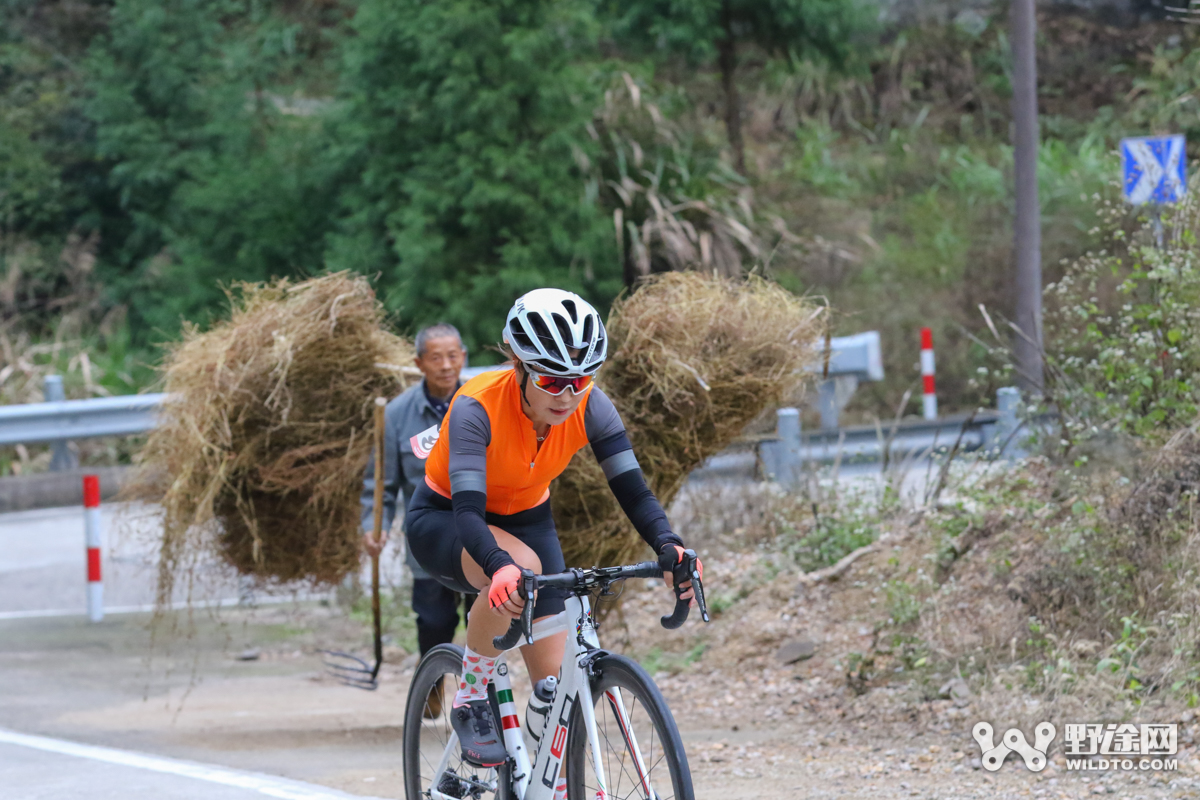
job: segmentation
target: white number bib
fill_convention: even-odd
[[[438,440],[440,433],[440,425],[434,425],[429,428],[417,434],[410,438],[410,443],[413,452],[420,460],[425,460]]]

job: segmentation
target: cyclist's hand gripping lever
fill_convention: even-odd
[[[533,644],[532,627],[534,600],[537,587],[536,576],[531,570],[521,569],[522,578],[517,591],[525,601],[520,617],[512,620],[509,630],[502,636],[493,637],[493,646],[502,651],[506,651],[515,647],[523,636],[528,644]]]
[[[689,581],[703,620],[709,622],[710,618],[708,613],[698,564],[699,560],[695,552],[689,549],[683,551],[682,559],[677,559],[677,552],[672,549],[660,555],[659,563],[663,570],[672,572],[676,604],[672,615],[661,617],[662,626],[668,629],[680,628],[689,615],[689,601],[680,598],[681,594],[687,590],[681,585]]]

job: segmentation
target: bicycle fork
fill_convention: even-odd
[[[551,711],[550,721],[543,734],[533,769],[535,781],[518,781],[519,796],[528,800],[556,797],[565,780],[564,760],[569,734],[568,726],[573,705],[579,705],[592,754],[594,777],[598,787],[595,795],[586,800],[609,800],[602,758],[602,748],[597,731],[593,695],[584,671],[569,671],[560,683]],[[576,677],[585,677],[581,682]]]
[[[649,783],[648,771],[627,713],[619,689],[610,689],[605,692],[606,697],[616,717],[627,748],[633,757],[635,769],[644,792],[646,800],[657,800]],[[592,751],[595,752],[595,744]]]

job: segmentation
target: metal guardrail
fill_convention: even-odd
[[[0,407],[0,445],[11,445],[21,443],[52,443],[78,439],[146,433],[154,427],[158,410],[167,396],[161,393],[80,400],[67,400]]]
[[[696,471],[697,478],[739,474],[793,482],[798,465],[808,463],[855,463],[881,460],[886,450],[890,459],[912,458],[950,449],[957,442],[960,451],[975,451],[989,447],[1001,448],[1006,457],[1021,455],[1015,434],[1021,424],[1018,418],[1020,399],[1017,389],[1007,388],[998,391],[996,411],[979,412],[970,419],[961,416],[932,421],[908,421],[895,426],[861,426],[801,434],[798,409],[779,409],[776,436],[744,441],[716,456]],[[156,425],[158,410],[168,395],[160,393],[80,400],[65,400],[0,407],[0,446],[22,443],[53,443],[64,448],[67,440],[148,433]],[[878,362],[878,333],[872,332],[834,340],[830,364],[830,376],[870,379],[883,375]],[[47,396],[61,396],[61,378],[47,377]],[[498,367],[476,367],[463,370],[466,378]],[[70,469],[68,464],[51,469]]]
[[[994,429],[999,417],[995,412],[979,413],[972,420],[965,415],[954,415],[934,421],[908,421],[895,426],[859,426],[844,428],[834,432],[823,431],[803,437],[801,448],[801,461],[829,462],[839,458],[844,462],[881,459],[885,446],[889,451],[889,457],[893,459],[916,457],[926,452],[947,451],[957,444],[960,451],[971,451],[983,449],[995,438]]]
[[[751,478],[774,480],[786,486],[796,486],[800,477],[799,472],[805,465],[838,463],[845,465],[882,462],[885,452],[892,463],[944,454],[957,446],[959,452],[991,451],[991,456],[1012,459],[1024,456],[1025,424],[1019,417],[1020,397],[1016,388],[1003,388],[998,391],[998,409],[981,411],[971,415],[955,415],[934,421],[912,420],[895,424],[847,427],[834,431],[801,432],[798,408],[784,408],[777,411],[777,428],[774,435],[743,439],[727,450],[714,456],[692,473],[692,480]],[[1034,420],[1034,427],[1041,427],[1044,421]]]
[[[960,415],[933,421],[908,421],[893,425],[847,427],[836,431],[801,432],[799,410],[792,408],[778,409],[776,435],[742,439],[692,472],[692,480],[755,479],[775,480],[786,486],[796,486],[803,465],[839,463],[849,465],[882,461],[885,450],[893,463],[949,451],[957,443],[960,452],[976,452],[990,448],[1004,458],[1022,457],[1018,396],[1016,389],[1000,389],[997,411],[981,411],[972,418]],[[142,395],[0,407],[0,445],[41,442],[57,442],[92,437],[146,433],[153,429],[164,394]]]

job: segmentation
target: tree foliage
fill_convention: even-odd
[[[726,100],[725,122],[736,169],[745,172],[741,119],[741,106],[736,80],[740,46],[752,45],[789,59],[821,57],[838,66],[847,62],[853,41],[870,26],[869,6],[860,0],[609,0],[606,8],[615,21],[613,30],[618,40],[684,56],[694,64],[711,64],[715,59],[721,73]]]
[[[103,26],[104,10],[84,3],[23,0],[0,0],[0,282],[0,322],[7,323],[15,317],[33,317],[31,328],[41,329],[50,323],[47,309],[78,293],[73,261],[59,256],[77,228],[85,231],[75,239],[86,240],[95,222],[94,209],[105,193],[103,172],[94,162],[89,126],[80,109],[85,90],[81,67],[87,39]]]
[[[277,87],[283,76],[294,81],[296,63],[313,54],[301,52],[296,26],[256,3],[225,0],[118,0],[113,9],[109,35],[94,46],[89,66],[93,94],[87,110],[96,127],[96,152],[109,166],[109,184],[118,192],[118,215],[107,231],[105,279],[114,293],[130,304],[142,330],[175,330],[181,316],[200,321],[221,303],[223,283],[309,273],[323,268],[323,239],[331,213],[331,187],[339,173],[337,159],[329,155],[321,118],[292,107]]]
[[[432,3],[421,0],[368,0],[359,8],[347,50],[343,89],[346,109],[344,135],[358,173],[344,200],[345,220],[331,247],[331,263],[382,274],[389,306],[414,325],[444,318],[458,325],[471,345],[494,344],[509,303],[523,292],[546,284],[573,289],[604,305],[621,286],[612,237],[594,201],[585,196],[580,163],[591,143],[585,131],[591,108],[585,99],[586,84],[572,63],[590,49],[592,33],[584,4],[541,0],[460,0]]]
[[[735,272],[756,252],[748,186],[721,163],[717,142],[602,98],[620,69],[604,64],[594,46],[599,27],[595,4],[582,0],[472,0],[331,2],[327,0],[119,0],[82,3],[0,0],[5,26],[0,45],[0,88],[7,101],[0,130],[4,217],[26,252],[35,233],[46,239],[36,297],[55,292],[55,258],[70,236],[95,243],[95,275],[110,303],[127,306],[135,338],[143,343],[173,335],[183,317],[202,324],[223,304],[222,287],[235,279],[260,280],[348,267],[378,278],[379,290],[404,326],[446,318],[458,324],[474,348],[492,343],[511,299],[532,287],[551,284],[579,291],[602,307],[642,274],[698,264]],[[721,39],[709,4],[626,4],[622,25],[660,15],[651,30],[669,47],[700,60],[712,58]],[[773,18],[797,17],[779,37],[810,29],[812,40],[834,41],[835,0],[821,0],[812,11],[771,0]],[[808,38],[771,40],[763,11],[734,3],[738,37],[752,34],[782,53],[809,46]]]

